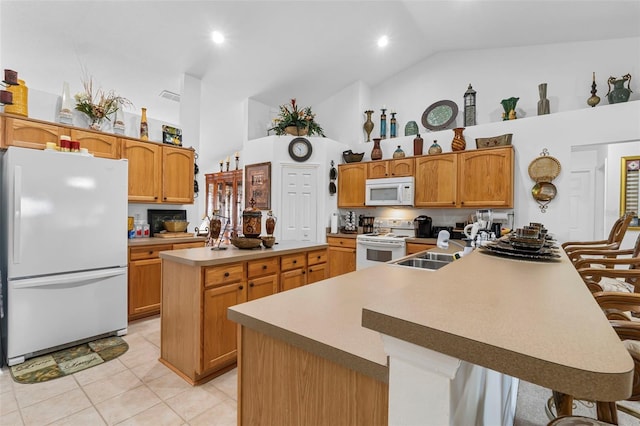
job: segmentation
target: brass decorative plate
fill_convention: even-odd
[[[441,100],[429,106],[424,112],[421,120],[424,127],[433,131],[441,130],[445,129],[454,122],[457,116],[458,110],[457,104],[450,100]]]
[[[560,162],[555,158],[548,155],[543,155],[533,160],[528,167],[529,176],[536,182],[550,182],[560,174],[561,168]]]
[[[533,197],[536,201],[543,202],[547,202],[552,200],[557,194],[557,190],[554,184],[547,182],[537,182],[532,189],[532,193]]]

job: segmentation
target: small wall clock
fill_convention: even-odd
[[[302,137],[298,137],[291,140],[288,149],[289,154],[292,159],[299,162],[303,162],[309,159],[312,154],[312,146],[309,140]]]

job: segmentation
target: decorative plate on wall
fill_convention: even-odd
[[[421,121],[425,128],[434,131],[445,129],[454,122],[457,116],[458,110],[457,104],[455,102],[448,100],[441,100],[428,107],[424,112]]]

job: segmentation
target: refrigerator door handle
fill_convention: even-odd
[[[127,267],[119,267],[116,268],[79,273],[32,278],[11,281],[11,285],[13,289],[20,289],[42,287],[47,287],[55,285],[63,285],[67,286],[79,284],[81,285],[91,281],[103,280],[103,279],[121,275],[127,274]]]
[[[13,263],[16,264],[20,263],[20,256],[21,218],[22,183],[22,166],[16,165],[14,169],[14,219],[13,242]]]

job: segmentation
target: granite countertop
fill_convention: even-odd
[[[159,255],[162,259],[184,264],[195,266],[212,266],[241,261],[257,259],[279,255],[291,254],[302,251],[327,248],[329,246],[324,243],[291,241],[278,242],[271,248],[266,248],[262,247],[254,249],[239,249],[231,245],[226,245],[227,249],[221,250],[215,250],[210,247],[195,248],[160,252]]]
[[[164,238],[151,237],[149,238],[138,238],[128,239],[128,246],[130,247],[152,245],[164,245],[168,244],[181,243],[202,241],[206,241],[206,237],[202,236],[188,236],[184,237]]]
[[[550,388],[587,399],[618,400],[628,398],[633,372],[632,360],[565,254],[559,261],[548,263],[500,258],[476,251],[436,271],[431,271],[385,264],[354,272],[229,308],[228,316],[231,320],[321,356],[349,368],[383,381],[388,381],[388,367],[380,332]]]

